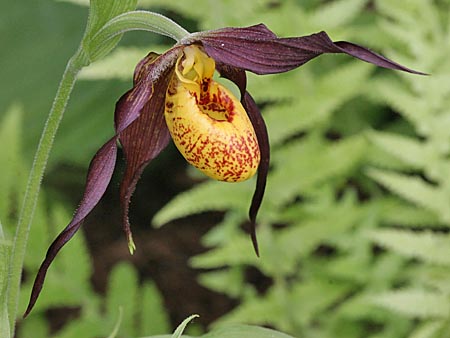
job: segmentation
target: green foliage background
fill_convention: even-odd
[[[213,1],[143,0],[140,7],[162,12],[185,22],[190,30],[212,29],[224,26],[243,26],[263,22],[280,36],[298,36],[324,30],[335,40],[347,40],[365,45],[409,67],[430,73],[428,78],[379,69],[344,56],[323,56],[290,73],[271,76],[249,76],[249,90],[260,105],[268,127],[272,152],[272,165],[265,199],[258,219],[261,259],[255,257],[247,234],[242,231],[255,182],[228,184],[207,180],[175,198],[155,216],[153,223],[159,227],[174,219],[209,211],[223,211],[223,221],[203,237],[202,243],[211,250],[191,259],[191,267],[204,271],[199,280],[206,287],[239,300],[239,306],[212,324],[218,331],[222,325],[233,323],[267,325],[297,337],[445,338],[450,333],[450,57],[450,0],[419,0],[255,1],[229,0]],[[8,82],[0,99],[0,142],[9,146],[0,149],[0,272],[5,270],[17,210],[26,179],[28,165],[64,63],[80,39],[86,14],[85,1],[75,1],[78,5],[45,1],[24,6],[13,1],[3,25],[10,48],[2,57],[1,78]],[[51,270],[35,314],[22,324],[21,337],[50,337],[44,310],[61,306],[80,308],[79,315],[51,337],[85,337],[108,336],[118,322],[119,312],[123,312],[118,337],[134,337],[169,332],[170,328],[160,296],[151,281],[139,284],[136,270],[128,264],[117,265],[110,277],[108,293],[104,297],[94,293],[89,281],[92,268],[85,243],[80,233],[61,253]],[[162,51],[169,46],[166,40],[139,33],[126,38],[111,55],[86,69],[73,96],[53,153],[51,171],[64,163],[85,167],[94,151],[111,133],[114,102],[129,85],[134,64],[150,50]],[[27,273],[34,274],[49,243],[70,215],[74,205],[64,205],[44,192],[31,233],[25,268]],[[255,268],[271,281],[264,291],[245,278],[249,268]],[[29,281],[23,285],[23,309],[31,286]],[[204,180],[198,173],[188,169],[192,176]],[[59,56],[55,62],[49,62],[53,54]],[[57,19],[43,23],[46,16]],[[40,33],[48,38],[36,40]],[[0,292],[5,285],[0,277]]]

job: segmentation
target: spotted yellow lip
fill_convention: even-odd
[[[256,173],[260,160],[260,152],[255,132],[245,110],[239,100],[225,87],[212,79],[215,69],[215,61],[207,55],[200,46],[192,45],[184,48],[182,55],[178,58],[174,73],[167,90],[165,106],[165,119],[173,140],[179,150],[188,162],[210,177],[220,181],[233,182],[243,181],[251,177]]]

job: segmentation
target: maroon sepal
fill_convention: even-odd
[[[122,132],[119,135],[119,139],[122,146],[126,162],[126,169],[121,183],[120,194],[123,227],[129,244],[130,250],[133,252],[134,248],[128,215],[130,199],[142,172],[152,159],[156,157],[167,145],[170,139],[170,134],[165,122],[164,113],[165,95],[173,70],[173,66],[177,58],[180,51],[180,47],[176,47],[160,56],[156,54],[152,53],[140,62],[136,68],[134,76],[134,87],[146,87],[148,83],[152,84],[152,94],[141,110],[140,116]],[[122,111],[126,111],[129,109],[125,103],[121,104],[122,98],[119,102],[116,114],[120,116]],[[160,68],[156,73],[155,69],[161,64],[165,65],[164,68]],[[157,78],[153,78],[156,74]]]
[[[202,43],[207,53],[218,62],[253,72],[257,74],[266,74],[286,72],[302,65],[314,58],[324,53],[344,53],[381,67],[399,70],[417,74],[425,74],[405,67],[363,47],[346,41],[333,42],[324,31],[307,36],[288,38],[279,38],[264,25],[260,24],[254,26],[239,28],[226,28],[210,31],[197,33],[195,37]]]

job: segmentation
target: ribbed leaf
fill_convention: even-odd
[[[441,233],[425,232],[417,232],[393,229],[388,229],[384,230],[377,230],[373,231],[368,234],[369,238],[379,245],[385,247],[409,258],[416,258],[434,264],[450,265],[450,235]]]
[[[397,291],[387,292],[375,295],[371,300],[371,303],[402,314],[411,318],[445,318],[449,316],[450,312],[450,304],[447,298],[438,293],[419,289],[406,289]]]

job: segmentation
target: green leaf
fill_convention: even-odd
[[[143,30],[170,37],[178,42],[183,38],[189,35],[187,31],[170,19],[160,14],[144,11],[131,11],[118,15],[111,19],[96,32],[90,39],[86,48],[91,61],[97,60],[110,52],[118,42],[122,33],[135,30]]]
[[[200,316],[195,314],[194,314],[185,319],[176,329],[171,338],[181,338],[182,336],[182,334],[188,324],[194,319]]]
[[[411,318],[447,318],[450,314],[450,304],[447,298],[440,294],[435,292],[418,289],[402,289],[404,290],[393,291],[377,294],[370,299],[371,303],[399,313]]]
[[[121,307],[123,310],[123,318],[121,326],[119,330],[119,336],[124,335],[133,336],[137,336],[136,318],[136,314],[139,308],[137,304],[139,298],[138,293],[138,278],[136,270],[129,263],[120,263],[112,269],[109,280],[106,303],[107,317],[111,320],[117,317],[117,313]],[[110,324],[114,325],[115,321]]]
[[[9,265],[9,252],[11,247],[11,243],[5,239],[1,221],[0,222],[0,337],[10,338],[10,323],[9,319],[6,295],[7,280]]]
[[[7,281],[9,257],[10,243],[7,242],[4,236],[2,225],[0,220],[0,337],[11,338],[10,327],[10,323],[8,315],[7,298],[6,300],[5,294]]]
[[[110,1],[108,0],[90,0],[90,8],[88,21],[84,38],[83,37],[82,46],[88,54],[91,54],[97,46],[92,44],[92,39],[102,28],[109,20],[121,14],[135,9],[137,4],[137,0]],[[110,40],[106,44],[103,40],[104,46],[104,55],[114,48],[122,36],[116,36]]]
[[[206,338],[232,338],[236,337],[243,338],[256,338],[254,337],[263,338],[293,338],[293,337],[275,330],[255,326],[245,325],[228,325],[216,329],[205,335],[201,337]]]
[[[428,231],[424,232],[418,232],[393,229],[382,229],[369,232],[367,235],[371,240],[380,245],[409,258],[416,258],[434,264],[450,265],[450,234],[436,233]]]
[[[116,323],[114,327],[112,332],[111,333],[107,338],[116,338],[117,335],[119,331],[121,323],[122,323],[123,315],[123,308],[121,307],[120,306],[119,311],[118,318]]]
[[[170,322],[164,306],[164,301],[155,284],[151,282],[146,282],[140,290],[140,304],[139,313],[141,328],[140,330],[141,334],[159,334],[169,332]]]
[[[8,218],[17,207],[16,205],[20,203],[19,197],[23,192],[25,186],[26,178],[23,162],[21,157],[22,151],[21,138],[22,140],[22,125],[23,111],[20,105],[14,103],[6,112],[2,113],[2,117],[0,121],[0,144],[7,145],[1,150],[0,163],[1,172],[0,179],[0,216],[3,220],[5,227],[5,231],[12,230],[9,226],[14,222]]]
[[[8,338],[10,338],[10,331],[8,315],[7,307],[4,300],[3,301],[3,297],[1,297],[0,300],[1,307],[0,314],[0,333],[1,337]]]

